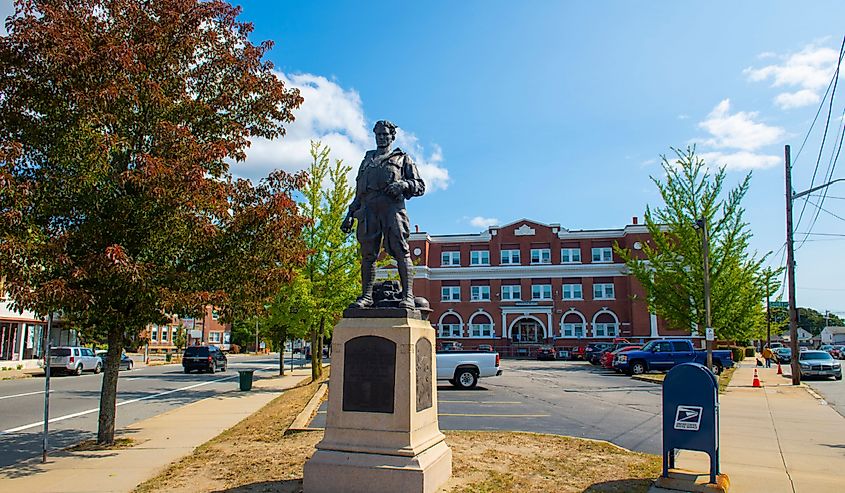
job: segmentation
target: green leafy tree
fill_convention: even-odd
[[[314,325],[314,319],[316,312],[310,281],[305,277],[299,274],[278,293],[273,301],[266,310],[266,317],[263,321],[263,325],[267,327],[268,336],[274,341],[274,346],[278,348],[279,354],[279,374],[284,376],[284,352],[285,342],[289,339],[298,339],[306,337]]]
[[[197,315],[208,305],[221,307],[225,320],[237,312],[250,312],[278,291],[305,262],[301,232],[305,223],[292,196],[307,180],[278,171],[259,183],[233,179],[228,166],[244,159],[250,137],[279,138],[302,100],[297,90],[287,89],[264,58],[272,43],[253,44],[249,38],[253,26],[237,20],[240,9],[218,0],[76,0],[16,0],[15,13],[7,21],[8,36],[0,37],[0,236],[0,271],[14,305],[44,313],[59,311],[89,331],[107,334],[108,362],[102,385],[97,441],[102,444],[113,443],[118,362],[125,336],[134,336],[150,323],[166,324],[165,313]]]
[[[185,347],[187,343],[187,331],[184,325],[180,323],[177,328],[172,341],[176,349],[177,354],[181,355],[182,351]]]
[[[682,151],[673,149],[678,159],[671,163],[663,156],[664,181],[651,177],[665,202],[662,207],[646,209],[645,222],[652,239],[642,247],[642,254],[617,247],[618,252],[632,273],[645,287],[650,310],[662,317],[674,328],[697,329],[703,334],[706,320],[704,306],[704,277],[702,236],[696,220],[704,218],[709,234],[709,269],[711,289],[711,319],[717,338],[732,340],[744,340],[758,337],[765,326],[765,310],[762,303],[765,297],[765,288],[761,265],[762,261],[749,252],[750,231],[743,217],[741,202],[750,187],[751,172],[736,187],[723,195],[723,189],[726,175],[724,167],[712,175],[693,147]]]
[[[360,263],[357,245],[353,238],[339,230],[355,191],[347,179],[351,168],[338,159],[331,163],[330,148],[318,142],[311,142],[311,161],[308,171],[311,180],[303,191],[304,199],[300,204],[303,214],[310,220],[302,235],[310,253],[302,275],[308,280],[311,290],[314,316],[309,333],[312,347],[312,378],[316,380],[322,373],[322,353],[323,341],[341,317],[344,310],[360,291]]]
[[[819,335],[826,326],[845,326],[842,319],[833,313],[828,313],[828,319],[825,318],[825,314],[809,307],[798,307],[798,327],[808,331],[815,336]],[[772,322],[778,334],[785,332],[789,330],[789,320],[788,309],[784,308],[772,308]]]

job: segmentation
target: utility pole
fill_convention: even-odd
[[[50,382],[50,336],[52,325],[52,311],[48,316],[46,333],[43,339],[45,341],[44,348],[45,368],[44,366],[45,376],[44,411],[43,435],[42,444],[42,463],[47,463],[48,447],[48,442],[49,404]]]
[[[794,197],[791,180],[791,163],[790,146],[786,144],[785,149],[786,213],[787,271],[790,339],[792,384],[800,385],[800,368],[798,360],[799,356],[797,327],[798,323],[797,318],[795,283],[795,272],[793,228],[793,203]]]
[[[767,296],[766,301],[767,328],[767,338],[766,347],[771,347],[771,325],[770,302],[770,290],[771,272],[767,270],[766,275],[766,292]]]
[[[703,266],[704,299],[705,311],[705,322],[706,326],[705,330],[706,358],[707,367],[712,370],[713,368],[712,354],[713,348],[713,342],[707,335],[712,329],[710,294],[709,250],[709,235],[707,226],[706,217],[703,217],[696,221],[696,226],[702,230],[702,244]]]
[[[255,353],[258,354],[259,350],[259,333],[258,320],[256,317],[255,328]]]

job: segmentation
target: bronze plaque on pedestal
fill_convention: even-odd
[[[425,338],[420,338],[415,345],[416,363],[416,411],[418,412],[432,407],[432,346],[429,340]]]
[[[376,336],[360,336],[346,342],[344,348],[343,391],[343,400],[342,405],[343,411],[383,413],[394,413],[396,344],[388,339]]]

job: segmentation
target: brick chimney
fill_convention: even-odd
[[[638,223],[638,218],[637,216],[633,216],[632,219],[632,223],[633,225],[637,225]]]

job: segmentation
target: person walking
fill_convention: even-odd
[[[770,368],[771,366],[771,362],[774,356],[774,354],[771,349],[767,346],[765,346],[761,354],[762,356],[765,360],[765,364],[766,368]]]

